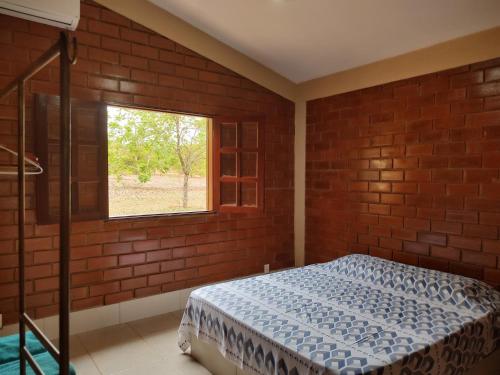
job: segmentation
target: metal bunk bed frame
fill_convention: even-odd
[[[71,114],[70,91],[70,66],[76,63],[77,46],[75,37],[71,40],[66,33],[61,32],[59,40],[18,77],[0,92],[0,100],[17,89],[18,99],[18,153],[17,157],[18,193],[18,224],[19,228],[18,237],[19,297],[19,347],[20,375],[26,375],[26,361],[37,375],[45,375],[26,346],[26,327],[31,330],[36,337],[59,365],[59,371],[61,375],[70,375],[69,351],[70,277],[69,270],[70,250],[71,210]],[[61,155],[60,178],[60,254],[59,291],[60,295],[59,304],[59,349],[52,343],[38,327],[26,312],[24,280],[25,276],[25,177],[26,173],[25,162],[25,83],[34,75],[58,57],[60,57],[60,149]],[[72,53],[70,58],[70,44],[72,44]]]

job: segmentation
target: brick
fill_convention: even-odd
[[[132,55],[141,57],[149,59],[158,59],[159,55],[159,52],[157,48],[147,46],[134,43],[132,45]]]
[[[126,40],[132,42],[143,44],[148,44],[149,42],[149,36],[147,33],[131,29],[126,27],[122,27],[121,29],[120,27],[120,33],[121,39]]]
[[[483,251],[489,253],[493,253],[499,255],[500,255],[500,241],[498,240],[483,240]]]
[[[427,244],[416,242],[404,241],[404,251],[420,255],[428,255],[429,253],[429,245]]]
[[[436,144],[435,147],[435,154],[440,155],[460,155],[465,153],[465,143],[461,142],[455,142],[457,143],[452,143]]]
[[[129,42],[118,39],[110,38],[106,37],[102,37],[101,42],[101,44],[102,48],[108,50],[122,53],[129,54],[131,53],[131,45]]]
[[[448,196],[449,195],[456,195],[460,196],[469,195],[477,195],[479,191],[479,189],[478,185],[472,184],[447,184],[446,187]]]
[[[380,238],[380,247],[395,250],[402,250],[402,242],[400,239],[390,238]]]
[[[121,268],[117,268],[106,270],[103,273],[103,280],[117,280],[131,277],[132,275],[132,268],[130,267],[125,267]]]
[[[370,161],[370,168],[377,169],[391,169],[393,165],[392,159],[373,159],[371,160]]]
[[[132,291],[122,291],[124,292],[115,293],[104,296],[104,303],[107,305],[111,304],[115,304],[121,302],[132,299],[134,295]]]
[[[497,259],[495,255],[484,253],[477,251],[473,251],[463,250],[462,253],[462,261],[464,262],[486,267],[487,266],[496,266]]]
[[[97,296],[114,293],[120,291],[120,282],[116,281],[112,281],[114,282],[111,282],[95,285],[90,286],[89,291],[89,293],[90,297]]]
[[[113,79],[109,79],[95,76],[89,76],[88,79],[88,87],[102,90],[117,91],[118,89],[118,83],[117,81]]]
[[[418,255],[401,252],[394,252],[393,257],[394,261],[411,265],[417,266],[418,264]]]
[[[380,179],[383,181],[402,181],[403,179],[403,173],[402,171],[398,171],[392,170],[394,171],[381,171],[380,174]]]
[[[467,183],[489,183],[493,182],[497,179],[498,175],[498,169],[488,169],[482,168],[484,169],[465,169],[464,174],[464,181]]]
[[[167,272],[169,273],[164,273],[160,274],[152,275],[148,277],[148,285],[152,286],[157,285],[158,285],[170,282],[174,280],[174,273],[172,272]]]
[[[480,216],[479,220],[480,224],[487,225],[493,225],[500,226],[500,213],[481,212],[479,218]]]
[[[432,144],[418,144],[416,145],[408,145],[406,148],[406,155],[407,157],[411,156],[415,156],[432,155],[434,147],[434,145]]]
[[[151,46],[167,50],[175,50],[175,43],[172,41],[166,38],[159,35],[150,35],[149,38],[149,43]]]
[[[390,207],[389,205],[379,204],[370,204],[369,207],[369,212],[373,214],[384,215],[389,215],[390,213]]]
[[[120,243],[114,243],[104,244],[103,247],[103,254],[107,255],[114,254],[123,254],[128,253],[132,251],[132,243],[130,242],[124,242]]]
[[[477,250],[481,250],[481,240],[476,238],[469,238],[457,236],[449,236],[449,246],[465,249]]]
[[[190,268],[192,269],[188,269],[177,271],[175,271],[175,275],[174,277],[176,281],[179,280],[193,279],[194,278],[198,276],[198,269],[194,268]]]
[[[449,268],[449,262],[443,259],[441,259],[430,257],[424,256],[420,256],[419,259],[419,266],[424,268],[441,271],[444,272],[448,272]]]
[[[78,247],[73,247],[71,250],[71,259],[80,259],[99,256],[102,254],[102,246],[100,245],[92,245],[88,246]]]
[[[468,155],[466,156],[459,156],[451,157],[449,166],[452,168],[474,168],[481,167],[482,163],[482,157],[481,155],[477,155],[471,156],[472,155]]]
[[[432,171],[432,181],[434,182],[451,183],[457,183],[462,181],[463,177],[463,171],[459,169],[438,169]]]
[[[480,71],[475,71],[458,74],[451,77],[451,86],[454,87],[462,87],[469,86],[473,84],[478,84],[483,82],[483,71],[479,70]]]
[[[103,280],[103,273],[100,271],[93,271],[91,272],[79,273],[71,275],[71,281],[73,286],[88,285],[94,283],[99,282]]]
[[[411,217],[415,217],[416,215],[416,209],[415,207],[401,206],[392,206],[391,209],[391,214],[392,216]]]
[[[500,67],[497,66],[497,67],[490,68],[485,70],[485,80],[486,82],[500,80]]]
[[[500,164],[500,152],[488,152],[483,154],[483,167],[488,168],[497,168]]]
[[[148,68],[148,60],[144,58],[136,56],[120,54],[120,66],[138,68],[136,69],[147,70]]]
[[[472,224],[464,224],[463,231],[463,235],[470,237],[477,237],[485,239],[498,239],[498,230],[496,226],[491,226]]]
[[[463,224],[454,222],[438,221],[433,220],[431,223],[431,228],[433,232],[447,233],[452,234],[461,234],[462,232],[462,225]]]
[[[160,263],[148,263],[150,264],[146,264],[134,266],[133,270],[134,276],[146,275],[150,274],[159,273],[160,269]]]
[[[374,181],[378,181],[379,179],[379,172],[377,171],[359,171],[358,174],[358,178],[359,180]]]
[[[132,254],[120,255],[119,258],[119,264],[120,266],[127,265],[144,263],[146,260],[146,254],[144,253],[135,253],[137,254]]]
[[[393,228],[392,231],[392,237],[404,240],[412,241],[416,241],[417,237],[417,233],[415,230],[409,229],[397,228]]]
[[[101,232],[99,233],[91,233],[87,235],[87,243],[90,244],[100,244],[116,242],[118,241],[118,232]]]
[[[500,284],[500,270],[491,269],[489,268],[485,268],[484,271],[484,276],[486,281],[489,282],[493,283]]]
[[[466,197],[465,202],[465,208],[470,210],[487,211],[500,211],[500,201],[495,199],[491,199],[473,198]]]
[[[417,241],[441,246],[446,246],[447,242],[447,236],[444,234],[435,233],[427,232],[418,232],[417,237]]]
[[[476,265],[462,263],[458,263],[454,262],[450,264],[450,272],[453,273],[477,279],[482,279],[483,277],[483,268]]]
[[[381,203],[388,204],[396,205],[400,205],[404,204],[404,196],[400,194],[381,194]]]
[[[405,173],[405,181],[426,182],[432,181],[431,180],[431,172],[428,170],[422,170],[419,169],[415,170],[406,170]]]
[[[459,249],[449,247],[431,246],[431,256],[432,256],[445,259],[457,261],[460,260],[460,253],[461,253]]]
[[[406,218],[405,221],[405,226],[406,228],[415,230],[420,231],[429,231],[430,229],[430,221],[425,219],[410,218]]]
[[[416,193],[418,190],[418,185],[414,183],[392,183],[392,191],[395,193]]]
[[[114,267],[116,267],[118,263],[118,258],[115,256],[105,256],[103,257],[89,258],[87,261],[87,266],[89,270],[106,269]]]
[[[370,182],[369,184],[369,191],[374,192],[390,192],[391,190],[391,185],[390,183],[382,182]],[[368,185],[366,182],[362,184],[366,184],[366,189],[363,189],[363,192],[364,191],[368,190]],[[365,187],[365,185],[362,186]]]
[[[102,64],[101,66],[101,70],[103,75],[115,77],[120,78],[129,79],[130,77],[130,69],[124,66],[118,65]]]
[[[166,272],[170,271],[184,268],[185,264],[185,263],[184,259],[179,259],[175,260],[167,261],[161,263],[161,272]]]
[[[87,309],[95,307],[102,306],[104,302],[103,301],[103,297],[101,296],[95,296],[97,297],[93,297],[76,300],[77,301],[72,301],[72,310],[76,310]]]
[[[95,48],[89,48],[89,59],[95,61],[113,64],[118,64],[119,62],[119,55],[117,52],[104,50]]]
[[[500,82],[489,82],[491,83],[486,83],[478,85],[472,86],[470,89],[470,95],[473,97],[484,97],[489,96],[500,95]]]
[[[122,291],[125,290],[130,290],[145,287],[147,286],[147,277],[143,276],[145,277],[138,277],[130,279],[122,280],[120,283],[120,288]]]
[[[148,262],[152,262],[164,260],[173,258],[172,257],[172,250],[168,249],[169,250],[163,250],[147,252],[147,260]]]
[[[196,255],[196,247],[192,246],[188,247],[181,247],[173,249],[172,253],[172,257],[175,258],[184,258]]]

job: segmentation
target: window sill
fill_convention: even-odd
[[[167,218],[174,218],[191,217],[209,215],[214,215],[218,212],[214,210],[210,210],[208,211],[181,212],[158,214],[150,214],[127,216],[122,216],[110,217],[104,220],[107,221],[120,221],[141,220],[151,220]]]

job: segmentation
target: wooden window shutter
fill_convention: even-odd
[[[88,102],[72,99],[72,190],[72,203],[73,221],[79,221],[103,218],[107,218],[107,109],[104,103]],[[37,177],[37,219],[40,224],[53,223],[59,221],[59,157],[60,153],[59,130],[59,96],[35,95],[35,148],[41,164],[45,172]]]
[[[255,212],[264,210],[264,165],[265,159],[263,122],[261,118],[214,118],[213,142],[214,152],[213,184],[214,202],[214,208],[222,212]]]

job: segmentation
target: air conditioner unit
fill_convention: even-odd
[[[0,13],[33,21],[71,30],[75,30],[78,24],[80,16],[80,0],[0,0]]]

